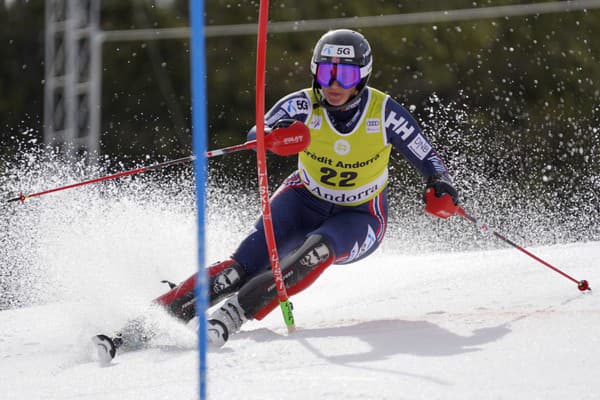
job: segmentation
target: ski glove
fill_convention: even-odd
[[[427,189],[433,188],[434,190],[435,197],[439,198],[446,194],[452,198],[454,205],[457,205],[459,202],[458,192],[457,191],[448,177],[441,175],[434,175],[427,180],[425,191],[423,198],[424,202],[427,203],[427,196],[426,198]]]
[[[423,199],[426,204],[425,211],[439,218],[447,218],[456,214],[459,208],[458,205],[458,193],[447,176],[435,175],[428,179],[423,197]]]

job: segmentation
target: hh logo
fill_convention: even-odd
[[[399,135],[403,135],[401,137],[402,140],[407,140],[410,135],[414,132],[415,128],[414,126],[410,125],[406,118],[401,116],[397,116],[394,111],[390,111],[390,113],[385,121],[385,127],[387,128],[391,127],[394,132]]]

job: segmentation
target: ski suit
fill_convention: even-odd
[[[447,175],[447,169],[408,111],[393,99],[372,87],[362,93],[362,98],[356,109],[330,113],[315,105],[311,89],[295,92],[281,99],[266,115],[266,126],[273,126],[279,119],[290,118],[306,123],[311,133],[311,145],[299,155],[298,169],[287,178],[272,197],[271,209],[279,254],[286,254],[298,246],[311,234],[319,234],[327,239],[336,255],[335,264],[345,264],[357,261],[371,254],[383,239],[387,223],[387,200],[388,164],[392,146],[399,151],[426,179],[436,174]],[[243,241],[232,256],[251,276],[269,267],[262,218],[255,225],[255,230]],[[249,139],[254,139],[254,130],[250,130]]]
[[[281,119],[293,119],[303,122],[310,129],[311,143],[298,157],[298,168],[283,183],[271,198],[271,212],[278,252],[282,258],[282,269],[288,294],[292,295],[306,288],[331,264],[348,264],[362,259],[375,251],[384,237],[387,225],[388,205],[387,199],[388,167],[392,146],[426,179],[436,175],[448,178],[448,172],[441,158],[426,138],[415,120],[406,109],[389,96],[371,87],[367,87],[353,108],[336,111],[327,111],[319,106],[311,89],[300,90],[283,97],[265,115],[266,126],[272,127]],[[239,300],[248,318],[261,319],[278,304],[272,278],[262,218],[259,218],[250,234],[244,239],[228,261],[214,265],[208,270],[211,277],[211,305],[216,303],[221,289],[229,287],[238,292]],[[175,315],[181,314],[180,305],[186,303],[188,318],[193,315],[193,303],[181,295],[194,287],[194,282],[189,280],[157,300],[168,307]],[[213,279],[220,272],[234,264],[236,270]],[[254,127],[248,134],[248,139],[255,139]]]

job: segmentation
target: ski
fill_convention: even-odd
[[[109,363],[113,360],[117,353],[117,351],[122,352],[137,350],[147,347],[150,341],[156,334],[156,328],[143,317],[138,317],[127,322],[123,328],[111,336],[103,334],[96,335],[91,338],[92,342],[95,346],[98,356],[99,361],[104,364]]]

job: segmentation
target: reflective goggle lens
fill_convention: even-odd
[[[317,66],[317,82],[323,87],[329,87],[336,80],[344,89],[348,89],[357,85],[361,81],[360,72],[360,67],[356,65],[325,63],[319,63]]]

